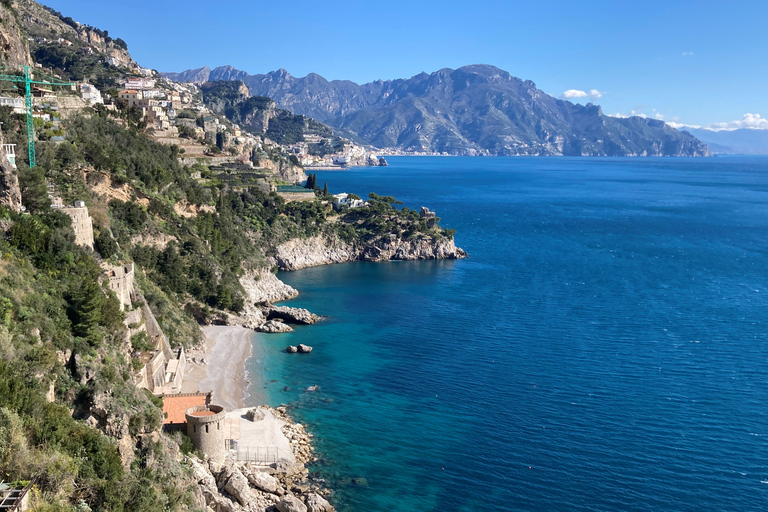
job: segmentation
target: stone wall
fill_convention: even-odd
[[[72,226],[75,233],[75,241],[78,245],[92,249],[94,244],[93,230],[92,221],[89,215],[88,208],[84,206],[68,206],[59,209],[61,212],[69,215],[72,219]]]

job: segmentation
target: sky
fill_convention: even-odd
[[[419,73],[477,63],[493,64],[520,78],[534,81],[543,92],[576,102],[599,104],[608,115],[644,115],[687,126],[768,128],[768,0],[593,0],[507,1],[485,0],[289,1],[235,0],[214,2],[209,0],[106,2],[87,0],[47,0],[47,5],[80,22],[109,31],[110,36],[124,38],[134,59],[141,65],[162,71],[179,71],[206,66],[230,65],[253,74],[284,68],[297,77],[314,71],[330,80],[346,79],[361,83],[379,79],[407,78]]]

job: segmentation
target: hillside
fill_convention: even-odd
[[[296,292],[276,279],[275,269],[357,260],[460,258],[466,255],[453,244],[453,231],[398,204],[394,198],[371,195],[366,205],[355,209],[336,205],[327,188],[279,187],[306,177],[282,145],[240,132],[240,128],[213,110],[225,111],[245,124],[260,116],[267,121],[263,132],[286,140],[312,129],[326,134],[327,127],[275,107],[269,98],[253,97],[238,83],[209,84],[203,89],[151,79],[141,99],[116,92],[128,76],[152,76],[129,57],[126,44],[98,28],[86,27],[57,12],[25,0],[16,9],[2,2],[3,62],[19,65],[60,58],[53,72],[75,80],[90,79],[107,100],[87,103],[77,90],[64,89],[34,101],[37,166],[30,168],[26,151],[18,151],[13,162],[0,152],[0,480],[27,491],[32,511],[265,511],[281,500],[318,503],[308,484],[293,486],[294,465],[279,470],[266,491],[244,476],[248,464],[222,468],[200,463],[206,459],[185,432],[165,429],[163,405],[182,391],[183,366],[196,363],[184,354],[202,342],[201,325],[226,324],[273,332],[292,329],[268,317],[279,309],[265,303],[292,298]],[[26,147],[26,117],[3,105],[0,109],[0,142]],[[280,307],[280,314],[289,315],[293,308]],[[167,115],[179,110],[172,126]],[[198,101],[205,95],[210,109]]]
[[[240,125],[252,133],[260,135],[265,135],[271,140],[281,145],[291,145],[305,140],[305,135],[314,135],[324,138],[333,138],[333,131],[328,127],[306,116],[294,114],[288,110],[276,108],[276,103],[269,98],[262,96],[250,96],[248,88],[240,81],[222,81],[205,82],[201,86],[204,104],[215,113],[224,115],[231,121]]]
[[[705,145],[691,135],[678,131],[662,122],[638,117],[620,119],[604,115],[599,107],[591,104],[584,106],[555,98],[539,90],[533,82],[521,80],[500,69],[486,65],[471,65],[454,70],[446,68],[430,74],[422,73],[408,79],[378,81],[361,85],[348,81],[328,81],[314,73],[298,79],[283,69],[263,75],[247,75],[229,66],[211,70],[207,68],[165,75],[180,80],[227,80],[235,77],[245,83],[252,94],[272,97],[279,106],[324,122],[347,132],[374,146],[421,152],[442,152],[456,154],[616,156],[704,156],[709,154]]]

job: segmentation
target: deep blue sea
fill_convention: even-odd
[[[342,264],[279,274],[302,294],[289,303],[325,316],[323,322],[283,335],[259,335],[253,369],[273,381],[264,390],[271,405],[293,404],[293,414],[314,433],[321,463],[312,468],[330,481],[339,511],[768,511],[768,158],[735,157],[702,159],[440,158],[390,158],[390,167],[316,173],[320,184],[327,182],[331,192],[393,195],[412,208],[428,206],[442,218],[441,225],[457,229],[456,242],[471,255],[465,260]],[[311,355],[288,355],[282,349],[300,342],[315,347]],[[309,385],[319,385],[319,392],[305,392]]]

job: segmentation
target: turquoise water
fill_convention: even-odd
[[[263,390],[271,404],[292,403],[294,415],[317,435],[316,446],[323,462],[314,468],[335,490],[340,511],[611,510],[766,510],[768,497],[768,158],[652,159],[486,158],[402,158],[392,158],[390,167],[318,173],[319,183],[327,181],[331,191],[393,195],[410,207],[430,206],[442,219],[442,225],[457,229],[456,243],[470,253],[469,260],[343,264],[279,275],[302,293],[292,304],[325,316],[322,322],[285,335],[259,335],[261,357],[254,364],[272,381]],[[287,344],[312,344],[312,355],[291,355],[281,352]],[[317,393],[303,390],[317,384]]]

